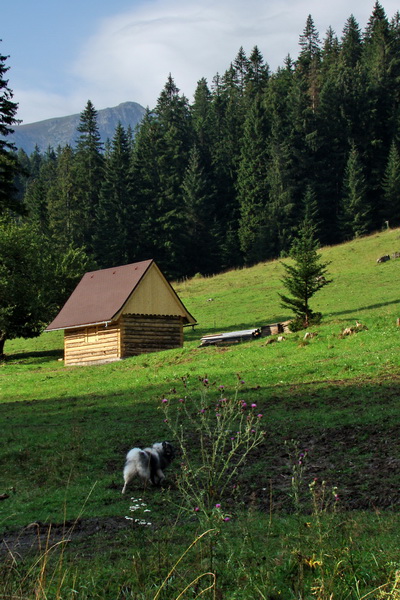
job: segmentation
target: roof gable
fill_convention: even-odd
[[[46,331],[72,328],[109,322],[116,319],[123,311],[124,307],[129,306],[130,312],[140,312],[134,310],[134,301],[132,297],[146,274],[150,269],[158,274],[158,284],[161,289],[167,287],[174,296],[176,307],[176,312],[154,313],[158,314],[178,314],[183,316],[187,323],[195,323],[195,319],[188,312],[153,260],[148,260],[118,267],[89,272],[85,274],[57,316],[47,327]],[[152,314],[150,309],[146,314]]]

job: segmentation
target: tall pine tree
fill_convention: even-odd
[[[133,207],[131,203],[130,167],[130,149],[127,134],[120,122],[115,131],[110,150],[105,161],[104,176],[101,188],[96,217],[97,227],[93,237],[96,259],[100,268],[104,268],[119,265],[135,261],[134,248],[135,235]]]
[[[341,218],[342,222],[342,230],[344,239],[351,239],[365,234],[369,231],[370,221],[370,209],[368,202],[364,172],[357,148],[353,143],[350,151],[345,173],[343,192]]]
[[[388,225],[392,227],[400,226],[400,155],[396,144],[393,140],[389,153],[387,165],[384,176],[383,183],[384,200],[382,214],[382,221],[387,221]]]
[[[80,122],[78,128],[79,135],[75,157],[75,171],[76,183],[75,192],[77,196],[74,203],[80,206],[81,220],[80,230],[75,236],[79,245],[84,244],[92,253],[93,249],[93,236],[96,229],[96,220],[101,184],[103,176],[104,158],[102,153],[103,149],[97,123],[97,112],[90,99],[80,116]]]
[[[265,110],[259,93],[254,99],[248,110],[245,124],[241,158],[238,170],[238,180],[237,184],[240,209],[239,234],[240,243],[246,264],[252,264],[268,258],[271,248],[270,238],[271,224],[267,218],[267,205],[269,196],[268,175],[269,159],[266,141],[268,136],[268,124]]]
[[[12,126],[18,123],[16,116],[18,105],[12,100],[13,93],[5,76],[9,68],[6,64],[8,57],[0,53],[0,214],[6,212],[10,211],[19,213],[23,212],[23,208],[17,197],[14,181],[20,172],[20,167],[15,152],[15,146],[6,138],[14,132]]]

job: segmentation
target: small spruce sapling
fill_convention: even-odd
[[[286,274],[282,279],[282,283],[292,296],[280,295],[282,307],[287,308],[294,312],[295,318],[291,325],[291,330],[298,330],[319,322],[321,318],[321,313],[314,313],[310,306],[310,300],[313,295],[332,281],[327,278],[327,272],[328,262],[323,262],[317,251],[318,245],[315,233],[315,224],[306,216],[300,227],[298,235],[291,248],[290,256],[294,260],[294,264],[283,264]]]

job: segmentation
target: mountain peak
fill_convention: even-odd
[[[63,147],[68,144],[74,147],[79,135],[77,130],[80,120],[80,114],[53,118],[14,127],[14,134],[10,136],[10,141],[14,143],[17,148],[22,149],[29,155],[34,151],[36,144],[43,153],[50,145],[54,150],[59,146]],[[113,138],[118,122],[126,129],[130,126],[133,130],[140,123],[146,109],[136,102],[126,101],[114,107],[97,110],[98,118],[97,122],[100,136],[103,143]]]

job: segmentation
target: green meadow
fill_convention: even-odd
[[[172,599],[185,598],[269,599],[400,599],[399,511],[400,489],[400,305],[400,258],[377,264],[378,257],[400,251],[400,228],[320,250],[333,281],[312,298],[311,307],[324,315],[320,325],[309,330],[316,335],[305,340],[303,332],[268,337],[229,346],[199,347],[202,335],[257,327],[290,319],[278,302],[284,268],[279,260],[206,278],[199,276],[172,284],[198,325],[185,330],[185,347],[96,366],[63,367],[63,332],[43,333],[38,339],[6,341],[6,360],[0,366],[0,527],[3,537],[0,558],[0,599]],[[136,479],[125,496],[121,494],[124,457],[130,447],[147,445],[168,439],[180,450],[161,488],[146,487]],[[193,483],[193,472],[202,483],[210,456],[227,466],[228,485],[209,484],[204,496]],[[223,428],[214,408],[222,399],[239,410]],[[243,415],[253,418],[262,439],[252,448]],[[363,327],[346,337],[342,332],[359,321]],[[199,415],[201,406],[207,409],[204,423]],[[230,453],[237,438],[244,444]]]

